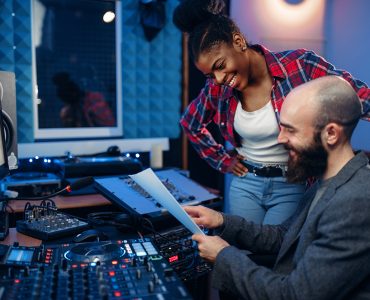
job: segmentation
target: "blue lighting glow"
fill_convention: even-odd
[[[289,4],[296,5],[301,3],[305,0],[285,0],[285,2],[287,2]]]

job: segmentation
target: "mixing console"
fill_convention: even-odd
[[[4,245],[0,250],[2,255],[0,267],[0,300],[21,299],[146,299],[191,299],[191,297],[173,270],[162,256],[157,251],[149,238],[128,240],[59,245],[44,247],[23,247],[16,245],[9,247]]]
[[[119,176],[121,177],[97,178],[95,180],[95,187],[106,197],[118,206],[135,214],[150,216],[155,217],[167,212],[167,209],[163,207],[157,200],[151,197],[143,188],[130,178],[126,176]],[[206,204],[215,201],[220,201],[220,198],[206,189],[182,174],[179,171],[172,169],[156,171],[155,173],[167,189],[178,202],[181,205],[193,205]]]
[[[196,279],[209,273],[212,268],[211,264],[202,259],[198,254],[197,247],[191,239],[192,233],[182,225],[155,234],[151,236],[152,239],[159,252],[167,261],[181,279],[184,282]]]

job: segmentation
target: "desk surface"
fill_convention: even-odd
[[[65,209],[78,209],[83,208],[96,207],[111,206],[112,202],[100,194],[91,194],[87,195],[67,196],[57,196],[52,198],[55,202],[58,208],[62,210]],[[39,246],[42,241],[28,236],[17,232],[15,228],[10,228],[8,237],[4,241],[0,241],[0,244],[5,244],[10,245],[18,241],[20,245],[33,246]],[[12,213],[23,213],[25,205],[30,201],[24,200],[12,200],[8,202]],[[219,191],[208,189],[215,194],[219,194]],[[36,204],[41,201],[32,201]]]
[[[57,196],[52,198],[55,202],[59,210],[60,209],[73,209],[104,206],[111,205],[113,204],[103,196],[99,194],[91,194],[89,195],[67,196]],[[36,239],[23,234],[17,232],[15,228],[10,228],[8,237],[4,241],[0,241],[0,244],[12,245],[15,242],[19,242],[20,245],[27,246],[38,246],[41,244],[41,240]],[[23,213],[27,200],[11,200],[8,204],[10,207],[11,213]],[[32,201],[36,204],[41,201]]]
[[[20,246],[26,246],[31,247],[40,246],[42,241],[38,239],[25,235],[16,231],[16,228],[10,228],[9,230],[9,234],[5,240],[1,241],[0,240],[0,244],[8,245],[12,245],[14,242],[18,242]]]
[[[90,195],[67,196],[57,196],[52,198],[55,202],[59,210],[60,209],[83,208],[87,207],[102,206],[111,205],[112,203],[110,201],[100,194],[88,194]],[[8,204],[15,213],[23,212],[26,203],[30,201],[24,200],[11,200]],[[32,201],[35,203],[41,202],[39,201]]]

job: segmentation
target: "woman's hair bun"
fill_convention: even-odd
[[[173,22],[177,28],[178,28],[183,32],[191,32],[198,25],[206,21],[211,18],[215,15],[223,14],[225,4],[223,0],[182,0],[179,5],[175,9],[173,15]]]

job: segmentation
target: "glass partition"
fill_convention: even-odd
[[[120,48],[121,26],[120,1],[94,0],[32,0],[33,72],[34,94],[34,129],[35,139],[60,139],[122,137],[121,76]]]

